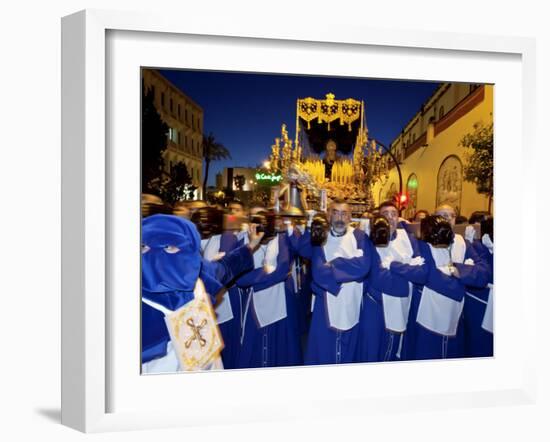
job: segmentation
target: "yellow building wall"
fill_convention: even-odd
[[[451,155],[456,155],[461,160],[463,169],[466,163],[465,158],[465,149],[460,146],[460,140],[466,134],[473,131],[476,123],[488,124],[492,122],[493,102],[493,86],[484,84],[484,98],[482,102],[432,139],[427,146],[421,147],[404,159],[401,167],[403,182],[403,191],[407,191],[407,180],[412,173],[416,174],[418,183],[416,210],[425,209],[431,213],[435,210],[436,202],[438,173],[441,165],[445,159]],[[476,191],[475,184],[462,180],[462,193],[460,201],[460,214],[469,217],[472,212],[479,210],[488,210],[488,197],[480,194]],[[387,181],[383,187],[378,183],[373,188],[373,196],[377,206],[386,199],[386,195],[392,185],[399,191],[399,181],[397,167],[392,167]],[[448,106],[444,113],[449,113],[452,104],[452,100],[444,100],[444,106]],[[463,96],[463,90],[457,91]],[[450,93],[456,93],[452,89]]]

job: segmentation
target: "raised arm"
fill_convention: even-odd
[[[253,287],[255,291],[263,290],[287,279],[290,269],[290,253],[286,237],[280,237],[276,239],[279,241],[279,253],[277,259],[277,266],[275,270],[269,273],[263,268],[254,269],[238,278],[236,282],[237,285],[242,288]]]
[[[254,263],[252,253],[248,246],[241,246],[229,252],[227,254],[217,261],[211,262],[203,259],[202,262],[203,269],[223,285],[227,285],[240,275],[254,268]]]

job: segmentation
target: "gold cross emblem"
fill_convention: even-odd
[[[207,319],[203,319],[200,325],[196,326],[194,322],[193,318],[189,318],[186,322],[190,327],[193,333],[193,334],[185,343],[185,347],[188,348],[190,347],[193,341],[197,340],[202,348],[206,345],[206,341],[200,333],[201,329],[204,328],[207,323]]]

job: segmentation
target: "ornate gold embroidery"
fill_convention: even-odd
[[[195,288],[195,299],[170,315],[166,317],[166,323],[175,349],[179,359],[182,370],[187,371],[200,370],[208,367],[210,363],[218,357],[224,345],[219,329],[216,323],[214,310],[200,280],[199,279],[200,289]],[[195,341],[199,345],[192,345]]]
[[[317,118],[319,124],[323,122],[328,123],[328,130],[330,130],[330,123],[336,120],[340,120],[340,125],[348,124],[348,131],[351,131],[351,123],[360,118],[361,114],[361,102],[350,98],[343,100],[336,100],[334,94],[328,93],[325,100],[319,100],[309,97],[298,100],[298,104],[297,108],[300,117],[308,123],[308,129],[312,128],[310,122]]]
[[[202,348],[206,345],[206,341],[199,332],[207,324],[207,320],[203,318],[203,320],[199,326],[195,325],[193,318],[191,318],[186,321],[187,325],[189,325],[193,332],[193,334],[185,343],[185,347],[188,348],[190,347],[193,341],[197,340]]]

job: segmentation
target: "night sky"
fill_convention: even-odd
[[[214,185],[216,173],[229,166],[254,167],[268,158],[275,137],[280,137],[282,124],[286,123],[290,139],[295,140],[296,100],[310,96],[321,100],[331,91],[337,99],[354,98],[365,102],[366,121],[370,136],[389,146],[407,123],[436,89],[439,83],[411,81],[368,80],[338,77],[294,76],[285,75],[236,73],[201,71],[159,70],[165,77],[203,108],[204,114],[204,134],[213,133],[216,139],[230,150],[233,159],[212,162],[209,174],[209,185]]]

